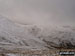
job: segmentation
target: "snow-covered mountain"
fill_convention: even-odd
[[[5,46],[3,47],[10,46],[14,46],[15,48],[18,47],[24,47],[29,48],[33,47],[32,48],[37,47],[41,46],[39,47],[43,46],[44,42],[43,44],[43,41],[39,41],[41,40],[37,38],[37,36],[39,33],[38,32],[40,29],[35,26],[30,26],[22,27],[9,20],[8,19],[1,16],[0,17],[0,45],[1,47]],[[36,47],[36,45],[37,45],[37,46]]]
[[[10,49],[8,50],[12,49],[11,50],[15,48],[31,49],[44,49],[57,48],[61,47],[62,49],[65,45],[65,48],[70,48],[70,47],[74,48],[75,46],[75,27],[66,26],[58,27],[55,26],[51,27],[53,26],[47,27],[42,27],[42,28],[35,25],[26,25],[23,27],[18,25],[4,17],[0,16],[0,49]]]

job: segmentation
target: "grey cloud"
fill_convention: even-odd
[[[16,22],[22,23],[24,24],[28,23],[26,24],[37,24],[41,25],[42,23],[42,25],[57,24],[74,24],[75,18],[75,0],[0,0],[0,14],[6,17],[7,17],[12,20]]]

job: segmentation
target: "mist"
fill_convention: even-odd
[[[0,0],[0,15],[1,15],[8,18],[13,21],[17,23],[24,24],[31,24],[42,25],[46,26],[47,25],[74,25],[75,24],[74,20],[75,22],[75,0]]]
[[[63,47],[68,48],[75,48],[75,27],[70,27],[75,24],[75,0],[0,0],[0,47],[3,47],[1,48],[0,49],[5,50],[5,49],[8,50],[12,50],[10,49],[14,50],[14,47],[17,51],[16,47],[19,48],[30,49],[41,49],[49,47],[52,48],[56,48],[60,47],[65,48]],[[61,26],[63,25],[68,25],[66,26]],[[59,26],[56,25],[61,25]],[[18,49],[20,50],[22,49]],[[24,27],[21,27],[22,26]],[[41,26],[43,27],[40,27]],[[51,44],[48,44],[49,43]],[[10,47],[7,47],[8,46]]]

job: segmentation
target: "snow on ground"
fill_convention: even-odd
[[[42,28],[35,25],[27,25],[23,26],[25,25],[21,26],[19,25],[21,24],[16,24],[13,22],[4,17],[0,16],[0,46],[8,47],[6,46],[10,47],[8,46],[13,46],[15,49],[17,45],[17,48],[21,47],[25,49],[26,47],[32,49],[47,49],[47,45],[48,46],[52,48],[54,48],[54,46],[59,46],[63,41],[63,44],[67,43],[71,43],[74,47],[75,43],[75,27],[67,26],[54,26],[42,27]],[[49,44],[46,43],[50,42],[49,43]],[[9,48],[8,48],[6,49],[11,49]]]

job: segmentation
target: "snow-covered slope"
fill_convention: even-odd
[[[70,47],[74,48],[75,46],[75,28],[73,27],[68,26],[56,27],[54,26],[53,28],[52,26],[48,27],[43,27],[41,28],[34,25],[28,25],[21,27],[23,26],[20,26],[9,20],[8,19],[1,16],[0,17],[0,49],[4,49],[2,48],[7,49],[21,48],[26,49],[40,49],[55,48],[64,47],[65,45],[65,48],[70,48]]]
[[[44,44],[43,41],[40,41],[38,38],[36,38],[38,34],[39,29],[38,28],[36,28],[36,26],[29,26],[30,27],[26,26],[26,27],[21,27],[21,26],[17,25],[15,23],[7,19],[7,18],[4,18],[4,17],[0,16],[0,45],[1,47],[4,46],[5,47],[5,46],[14,46],[14,47],[17,46],[17,47],[21,47],[22,46],[23,47],[23,46],[28,48],[31,48],[32,47],[33,48],[33,45],[34,47],[38,47],[40,45],[40,48]],[[35,28],[36,28],[36,29]],[[37,29],[37,30],[36,30]],[[37,45],[37,46],[36,46]]]
[[[42,31],[41,37],[44,42],[46,42],[48,48],[75,48],[75,29],[74,31],[75,27],[69,27],[71,26],[66,27],[62,26],[63,27],[55,27],[51,28],[51,27],[46,29],[45,28],[43,33]]]

